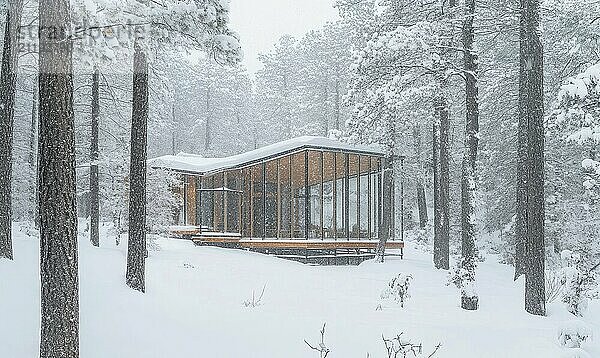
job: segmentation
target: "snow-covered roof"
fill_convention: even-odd
[[[312,149],[350,152],[360,154],[382,156],[386,153],[378,145],[354,145],[323,137],[309,136],[303,136],[276,143],[254,150],[229,157],[219,158],[207,158],[197,155],[182,153],[174,156],[168,155],[148,160],[149,165],[154,168],[164,168],[184,172],[198,174],[207,174],[249,165],[255,163],[304,149]]]

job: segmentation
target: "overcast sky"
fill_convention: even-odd
[[[326,22],[338,19],[337,10],[332,7],[333,0],[231,0],[230,11],[231,27],[240,34],[241,41],[245,56],[244,63],[251,73],[255,73],[261,66],[258,57],[258,53],[267,52],[282,35],[287,34],[298,37],[313,29],[317,29]]]

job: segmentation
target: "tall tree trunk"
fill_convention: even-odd
[[[340,109],[340,101],[341,103],[340,96],[340,84],[339,75],[336,76],[335,89],[335,122],[336,130],[340,131],[340,120],[341,116]]]
[[[140,40],[136,38],[133,71],[133,101],[131,135],[130,189],[129,208],[129,229],[128,252],[126,281],[128,286],[138,291],[145,292],[145,269],[146,247],[146,181],[148,102],[148,65],[147,58]]]
[[[462,172],[461,224],[462,228],[462,255],[461,266],[466,275],[463,285],[464,288],[461,293],[461,305],[463,309],[475,311],[478,307],[478,297],[474,288],[475,280],[476,260],[474,202],[474,194],[476,186],[476,164],[478,147],[479,119],[477,64],[477,55],[473,52],[474,36],[474,30],[473,25],[475,13],[475,0],[467,0],[465,4],[465,17],[463,27],[464,66],[466,81],[466,144],[467,150],[464,158]]]
[[[514,279],[517,280],[521,275],[525,274],[525,261],[526,259],[525,246],[527,234],[527,202],[528,198],[527,185],[527,161],[528,149],[527,140],[528,120],[527,116],[528,104],[528,85],[527,56],[528,48],[527,29],[525,21],[522,14],[520,25],[520,62],[519,93],[518,106],[519,110],[518,131],[517,156],[516,189],[515,235],[515,255],[514,260],[515,270]]]
[[[416,191],[417,203],[419,215],[419,220],[420,228],[423,229],[426,227],[428,220],[427,205],[426,201],[425,188],[425,172],[423,167],[422,156],[422,150],[421,131],[420,124],[416,123],[413,127],[413,135],[415,150],[415,155],[417,163],[417,186]]]
[[[39,82],[36,74],[33,84],[33,91],[31,113],[31,124],[29,140],[29,165],[33,173],[37,165],[37,153],[38,121],[39,107],[38,109],[39,91]]]
[[[99,90],[99,80],[100,74],[98,68],[96,68],[92,77],[92,102],[91,125],[90,169],[90,237],[91,243],[98,248],[100,243],[99,238],[99,172],[98,168],[99,150],[99,111],[100,107]]]
[[[39,5],[39,90],[40,96],[39,171],[40,215],[40,267],[41,289],[41,321],[40,358],[75,358],[79,356],[79,315],[78,282],[77,216],[76,207],[75,154],[73,95],[72,42],[69,38],[70,30],[70,4],[68,0],[40,0]]]
[[[327,138],[329,131],[329,110],[328,106],[329,94],[329,83],[328,85],[329,79],[327,75],[325,77],[324,89],[323,110],[323,123],[324,131],[323,135]]]
[[[175,129],[176,117],[176,113],[175,100],[172,106],[172,119],[173,123],[172,136],[172,154],[173,156],[176,155],[176,133]]]
[[[33,207],[32,212],[34,219],[34,224],[36,228],[39,228],[40,223],[39,216],[39,203],[38,180],[38,176],[37,174],[39,157],[38,154],[38,146],[39,138],[38,140],[39,126],[39,77],[36,75],[34,79],[33,88],[33,93],[31,115],[30,146],[30,153],[29,162],[30,170],[34,178],[34,182],[32,186],[32,196],[34,204]]]
[[[283,74],[283,92],[284,100],[285,116],[286,134],[287,138],[290,138],[292,134],[292,118],[290,108],[288,90],[288,80],[287,75]]]
[[[438,107],[435,106],[434,120],[432,134],[432,151],[433,159],[432,157],[433,175],[433,194],[434,216],[434,264],[436,268],[440,268],[441,244],[440,234],[441,228],[441,218],[439,186],[439,145],[440,147],[439,138],[439,121]]]
[[[0,258],[13,260],[12,236],[11,232],[12,228],[12,163],[13,141],[14,113],[18,58],[18,35],[20,24],[23,4],[22,0],[15,0],[8,3],[7,15],[6,19],[0,79]]]
[[[206,123],[205,142],[205,152],[207,152],[211,149],[212,135],[212,121],[211,104],[212,106],[211,100],[212,92],[211,88],[210,83],[207,83],[206,107],[207,117]]]
[[[444,74],[440,71],[438,75],[439,91],[436,101],[436,112],[439,117],[439,163],[436,164],[439,166],[438,185],[437,207],[439,218],[437,234],[434,240],[434,260],[436,268],[449,270],[449,236],[450,232],[449,217],[450,206],[449,185],[449,142],[450,120],[447,95],[447,80],[443,78]]]
[[[545,315],[545,257],[544,224],[545,213],[544,202],[544,152],[543,67],[543,46],[541,41],[540,24],[540,0],[521,0],[521,26],[525,27],[527,44],[524,52],[525,60],[526,86],[527,146],[527,197],[525,256],[525,308],[527,312],[536,315]]]
[[[385,253],[387,241],[393,236],[393,222],[394,212],[393,208],[395,199],[394,194],[394,161],[393,154],[390,155],[383,160],[383,170],[382,187],[383,193],[382,197],[381,226],[379,232],[379,241],[376,250],[376,254],[375,261],[382,263],[384,262]]]
[[[450,231],[450,225],[449,221],[450,215],[450,150],[449,136],[450,132],[450,120],[448,104],[448,100],[446,96],[447,84],[444,79],[442,87],[441,95],[439,99],[440,113],[440,194],[441,226],[440,237],[442,242],[441,263],[441,268],[445,269],[449,269],[449,253]]]

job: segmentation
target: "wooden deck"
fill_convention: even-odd
[[[241,248],[247,248],[251,249],[256,248],[264,249],[273,248],[296,249],[375,249],[378,244],[378,240],[302,240],[304,239],[288,240],[284,239],[280,240],[267,239],[263,240],[259,239],[245,239],[240,237],[204,235],[201,236],[195,235],[191,239],[198,244],[237,244]],[[386,249],[404,249],[404,243],[400,241],[389,241],[386,245]]]
[[[339,239],[335,240],[327,239],[251,239],[243,238],[238,234],[227,234],[212,232],[201,232],[200,228],[190,227],[175,227],[170,230],[172,236],[192,240],[197,246],[211,246],[227,248],[248,250],[277,256],[307,263],[313,263],[323,265],[357,264],[367,259],[373,258],[378,244],[378,240],[358,240],[354,239],[348,240]],[[400,241],[387,241],[386,250],[400,250],[399,256],[403,258],[404,242]]]
[[[311,249],[315,250],[328,249],[368,249],[375,250],[379,242],[375,241],[355,241],[307,240],[242,240],[238,241],[243,248],[258,249],[278,248],[287,249]],[[389,242],[385,245],[387,249],[404,249],[404,242]]]

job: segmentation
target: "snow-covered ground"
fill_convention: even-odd
[[[371,358],[387,357],[381,337],[397,335],[402,332],[416,343],[422,342],[426,352],[432,351],[437,343],[443,344],[436,357],[573,357],[572,351],[559,347],[557,331],[573,318],[558,302],[551,304],[547,318],[529,316],[522,308],[522,281],[513,283],[511,267],[495,263],[492,256],[478,268],[480,308],[476,313],[460,310],[457,288],[446,286],[447,273],[432,269],[431,257],[408,246],[404,260],[389,257],[385,264],[366,262],[357,267],[314,267],[249,252],[196,246],[186,241],[159,239],[160,250],[151,252],[147,264],[147,294],[141,294],[128,289],[124,283],[126,244],[116,247],[113,240],[104,235],[101,248],[93,248],[85,238],[80,241],[81,358],[129,357],[278,357],[316,357],[315,352],[309,350],[303,340],[316,343],[323,323],[327,322],[325,342],[331,351],[328,357],[364,358],[369,351]],[[38,241],[15,229],[15,262],[0,261],[0,358],[29,358],[37,356],[39,335],[39,294]],[[390,279],[399,273],[411,274],[414,278],[410,288],[411,296],[403,309],[391,302],[383,302],[379,311],[381,293]],[[600,303],[592,302],[584,320],[596,333],[600,325]],[[266,284],[266,288],[260,307],[246,308],[243,302],[251,299],[253,291],[258,296]],[[590,357],[600,357],[600,343],[592,341],[583,346]]]

